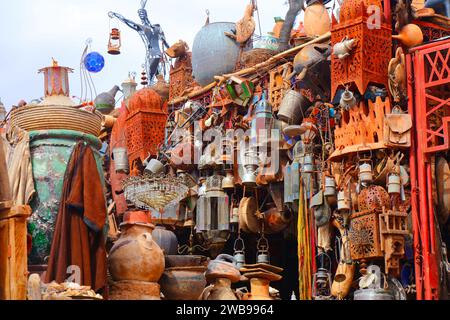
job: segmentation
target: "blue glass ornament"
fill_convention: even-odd
[[[329,115],[332,119],[333,118],[335,117],[335,113],[336,113],[334,108],[330,108],[329,111]]]
[[[91,53],[87,54],[84,60],[84,64],[86,68],[89,72],[95,73],[100,72],[103,68],[105,64],[105,61],[103,56],[97,52],[89,52]]]

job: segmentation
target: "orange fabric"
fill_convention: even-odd
[[[59,211],[57,217],[46,277],[46,283],[54,280],[59,283],[63,282],[71,275],[66,272],[69,266],[79,267],[80,273],[80,284],[90,286],[96,291],[105,287],[107,266],[106,261],[106,252],[103,231],[106,219],[106,204],[103,189],[92,150],[80,141],[74,149],[66,171]]]

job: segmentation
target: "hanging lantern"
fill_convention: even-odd
[[[301,169],[302,173],[313,173],[314,171],[315,163],[314,154],[310,153],[306,153],[303,159],[302,167]]]
[[[343,189],[338,192],[337,200],[338,204],[338,210],[349,210],[351,209],[350,205],[351,201],[350,193],[347,191]]]
[[[388,193],[391,195],[400,194],[401,192],[401,177],[398,173],[394,172],[391,172],[388,176],[388,183],[387,181]]]
[[[231,170],[226,170],[226,176],[222,181],[222,188],[225,190],[230,189],[234,189],[235,187],[233,171]]]
[[[269,247],[268,240],[264,237],[263,233],[257,243],[257,263],[263,263],[270,264],[269,251]]]
[[[244,175],[242,179],[243,184],[246,185],[252,186],[256,185],[256,180],[257,172],[259,164],[259,160],[257,154],[255,150],[249,146],[249,147],[246,151],[245,149],[244,158],[244,164],[243,162],[244,170]]]
[[[245,263],[245,247],[243,239],[239,235],[234,244],[234,257],[236,260],[236,265],[238,269],[241,269]],[[238,249],[238,245],[239,243],[241,244],[240,249]]]
[[[112,159],[114,162],[114,166],[117,173],[128,173],[129,169],[129,161],[128,157],[127,148],[123,147],[114,147],[112,151]]]
[[[313,281],[312,296],[314,300],[331,300],[331,287],[332,283],[331,274],[331,270],[324,267],[323,257],[327,257],[329,261],[330,268],[331,264],[330,258],[327,254],[323,253],[321,255],[321,266],[317,270],[313,277]]]
[[[120,32],[118,28],[112,28],[109,39],[108,46],[108,53],[112,55],[116,55],[120,54],[121,42],[121,36]]]
[[[272,107],[269,102],[266,98],[266,93],[264,93],[261,100],[256,104],[254,115],[251,125],[251,143],[257,144],[259,146],[265,146],[269,143],[270,139],[270,135],[274,120],[272,112]]]
[[[96,73],[100,72],[103,68],[105,64],[105,62],[104,58],[100,53],[96,52],[91,52],[85,56],[84,61],[84,65],[89,72]]]
[[[335,196],[336,194],[336,183],[334,177],[329,175],[326,175],[324,181],[324,196]]]
[[[365,183],[369,183],[373,181],[373,177],[371,160],[364,159],[360,161],[359,168],[359,178],[360,182]]]
[[[222,181],[223,177],[218,175],[213,175],[206,178],[206,189],[205,194],[201,193],[197,203],[197,211],[196,220],[197,232],[203,233],[206,239],[211,240],[223,240],[225,243],[229,232],[230,224],[230,219],[229,200],[227,195],[222,188]]]

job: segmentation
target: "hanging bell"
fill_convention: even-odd
[[[369,183],[373,181],[373,179],[372,166],[370,162],[364,161],[366,162],[362,162],[359,166],[359,178],[360,182],[365,183]]]
[[[388,180],[387,184],[388,190],[388,194],[392,194],[390,195],[396,194],[400,194],[401,192],[401,179],[400,175],[394,172],[393,172],[388,175]]]
[[[115,28],[114,27],[111,31],[109,40],[108,45],[108,53],[112,55],[116,55],[120,54],[121,42],[120,32],[119,29]]]
[[[350,196],[348,192],[344,190],[340,190],[338,193],[337,200],[338,206],[338,210],[349,210],[351,209],[350,204],[351,200]]]
[[[326,175],[324,181],[324,196],[335,196],[336,194],[336,184],[335,180],[333,176],[330,176]]]

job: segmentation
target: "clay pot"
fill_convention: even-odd
[[[165,255],[175,255],[177,254],[178,246],[178,241],[176,236],[174,232],[168,230],[163,226],[156,226],[152,233],[153,238],[154,240],[163,251]]]
[[[111,249],[108,258],[110,273],[114,281],[131,280],[150,282],[157,282],[164,271],[165,264],[163,252],[153,240],[151,233],[155,227],[151,224],[137,223],[126,223],[121,225],[123,229],[120,238]]]
[[[406,24],[402,29],[399,34],[400,35],[394,35],[392,36],[393,38],[398,40],[404,45],[409,48],[412,47],[422,44],[424,39],[423,37],[423,33],[420,27],[414,24]]]
[[[156,283],[152,282],[140,281],[120,281],[116,282],[112,282],[109,287],[110,291],[109,300],[160,300],[160,286]]]
[[[304,29],[307,36],[311,37],[318,36],[322,35],[331,30],[331,20],[327,10],[325,6],[322,3],[318,2],[308,6],[305,10],[304,21]]]
[[[214,284],[205,288],[201,296],[200,300],[238,300],[235,293],[231,287],[231,280],[226,278],[218,278],[214,280]]]
[[[195,256],[191,255],[179,256],[174,255],[170,256],[166,256],[166,268],[160,280],[161,290],[166,300],[197,300],[200,296],[207,283],[204,273],[205,273],[209,259],[203,256]]]
[[[244,298],[244,300],[275,300],[270,296],[269,289],[270,285],[270,281],[266,279],[256,278],[251,278],[250,281],[251,292],[247,294]]]
[[[185,267],[179,267],[167,268],[164,272],[160,280],[161,290],[166,300],[197,300],[200,296],[207,283],[204,274],[206,266],[189,266]]]
[[[161,96],[163,102],[167,101],[169,97],[169,85],[164,79],[162,75],[158,75],[157,78],[158,79],[157,83],[151,88],[155,91]]]

